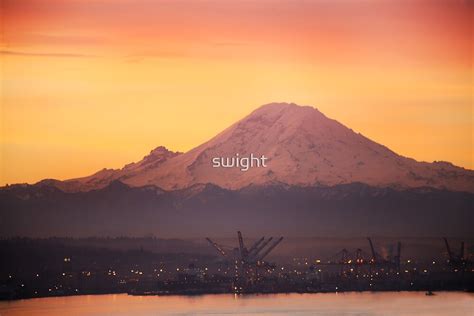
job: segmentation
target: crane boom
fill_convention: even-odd
[[[219,252],[222,256],[226,257],[226,253],[218,244],[214,242],[209,238],[206,237],[206,240]]]
[[[363,263],[364,260],[362,256],[362,249],[358,248],[356,251],[356,263]]]
[[[370,245],[372,256],[372,260],[374,264],[376,261],[376,254],[372,241],[370,237],[366,238],[368,239]]]
[[[283,239],[283,237],[281,237],[273,243],[259,258],[258,261],[262,260],[277,246]]]
[[[397,244],[397,254],[395,260],[395,264],[398,266],[400,266],[401,258],[401,248],[402,246],[400,240]]]
[[[258,247],[253,251],[254,252],[248,255],[251,256],[255,258],[257,257],[257,256],[263,248],[265,248],[268,243],[274,238],[272,237],[271,237],[265,241]]]
[[[443,239],[445,243],[448,254],[448,256],[451,261],[453,260],[453,256],[449,245],[448,241],[446,237],[443,238]]]
[[[253,251],[264,241],[264,237],[262,237],[262,238],[255,242],[252,246],[248,251],[249,254]]]
[[[245,256],[245,248],[242,235],[240,231],[237,232],[238,235],[239,247],[241,258],[244,258]]]
[[[349,254],[348,250],[344,248],[341,252],[341,258],[340,263],[344,264],[345,263],[348,261]]]

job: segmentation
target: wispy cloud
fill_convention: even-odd
[[[155,58],[169,59],[180,58],[186,58],[190,56],[190,55],[185,52],[172,50],[156,50],[154,51],[150,51],[131,54],[125,56],[125,62],[132,63],[137,63],[142,61],[146,59]]]
[[[222,42],[213,42],[210,44],[219,47],[234,47],[249,46],[252,44],[248,42],[236,41],[224,41]]]
[[[22,52],[18,51],[0,50],[0,55],[22,56],[43,57],[53,57],[74,58],[91,58],[100,57],[96,55],[79,54],[71,53],[56,53],[34,52]]]

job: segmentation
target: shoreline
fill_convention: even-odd
[[[455,289],[451,290],[447,289],[435,290],[436,291],[430,290],[417,289],[411,290],[407,289],[399,290],[388,289],[386,290],[362,290],[358,291],[354,290],[340,291],[296,291],[252,292],[243,293],[223,292],[212,291],[191,293],[186,291],[181,292],[159,291],[132,292],[105,292],[88,293],[74,294],[52,295],[42,295],[9,299],[0,299],[0,303],[5,302],[16,302],[24,300],[29,300],[51,298],[78,297],[83,296],[123,295],[138,297],[143,296],[158,296],[162,297],[167,296],[178,296],[193,297],[211,295],[258,296],[286,294],[288,295],[293,294],[332,294],[355,293],[370,293],[374,294],[383,293],[424,293],[429,297],[428,292],[432,292],[434,296],[438,293],[465,293],[474,294],[474,290],[464,289]]]

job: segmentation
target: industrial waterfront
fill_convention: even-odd
[[[308,252],[308,256],[295,256],[281,251],[274,255],[285,243],[284,237],[245,238],[239,231],[237,237],[224,240],[230,246],[211,238],[202,238],[201,243],[188,243],[177,240],[162,241],[154,238],[134,239],[127,238],[82,240],[66,239],[54,239],[40,240],[20,238],[0,241],[0,247],[3,259],[0,265],[0,297],[4,300],[79,295],[124,293],[133,296],[153,296],[227,294],[241,295],[287,293],[329,293],[377,291],[420,291],[427,296],[434,296],[441,291],[459,291],[472,292],[474,288],[474,269],[469,251],[463,241],[438,238],[430,240],[435,250],[444,249],[438,256],[425,254],[411,255],[421,252],[412,244],[404,247],[404,243],[392,238],[390,245],[385,239],[363,238],[354,241],[344,240],[339,242],[349,246],[342,249],[328,247],[331,255],[321,255],[314,251],[302,250],[298,253]],[[296,248],[301,242],[290,241],[290,248]],[[150,245],[162,245],[161,250],[151,249]]]

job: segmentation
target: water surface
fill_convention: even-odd
[[[130,296],[125,294],[111,295],[92,295],[31,299],[6,302],[0,302],[0,315],[46,315],[51,316],[102,315],[231,315],[343,315],[359,316],[364,315],[405,316],[474,315],[474,293],[440,292],[433,296],[427,296],[422,292],[395,292],[375,293],[365,292],[363,293],[293,294],[260,295],[236,296],[227,294],[195,296]]]

